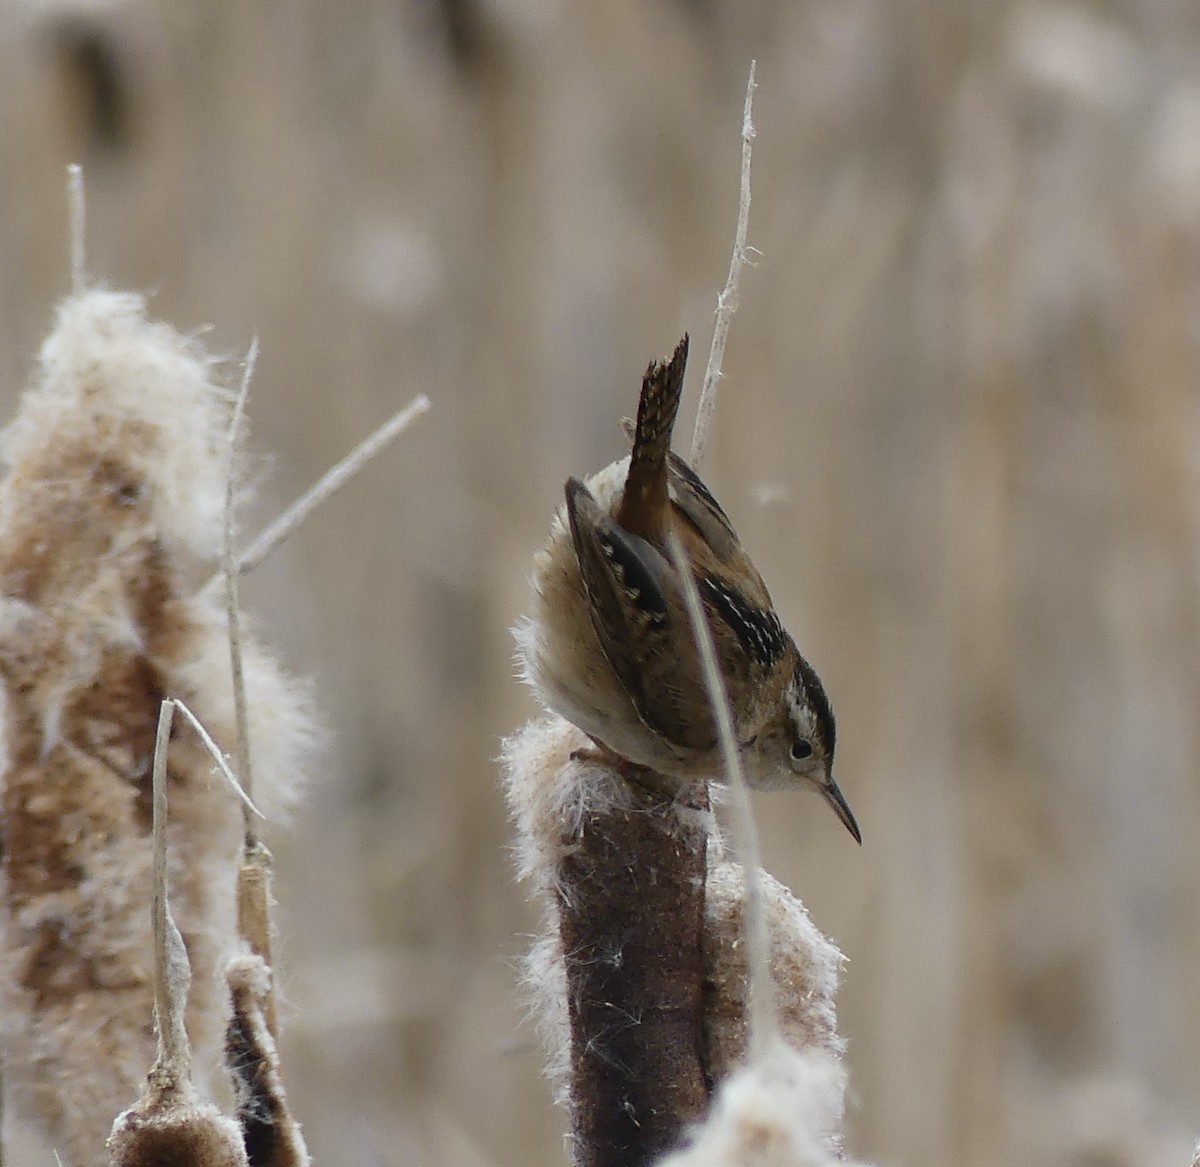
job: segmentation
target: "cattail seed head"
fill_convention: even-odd
[[[215,378],[215,362],[197,342],[147,318],[140,297],[92,289],[67,299],[42,350],[34,381],[0,443],[8,472],[0,485],[0,785],[4,828],[0,921],[0,1016],[6,1087],[19,1114],[38,1123],[70,1167],[99,1163],[113,1118],[136,1096],[152,1061],[151,766],[159,704],[164,696],[182,697],[228,753],[234,739],[224,613],[194,595],[220,550],[228,456],[224,439],[230,396]],[[242,814],[193,731],[177,725],[169,765],[171,897],[195,976],[187,1019],[200,1074],[216,1067],[227,1004],[218,971],[233,934],[233,886]],[[251,641],[247,652],[260,780],[256,799],[268,814],[288,799],[312,736],[308,697]]]

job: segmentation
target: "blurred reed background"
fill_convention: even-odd
[[[840,1001],[855,1095],[849,1145],[861,1156],[913,1167],[1182,1165],[1200,1125],[1200,802],[1196,289],[1200,248],[1200,17],[1187,0],[1093,3],[957,0],[341,0],[248,5],[230,0],[5,0],[0,15],[0,394],[7,413],[68,281],[65,163],[86,166],[90,271],[115,286],[154,290],[153,311],[185,329],[212,322],[216,345],[238,355],[257,330],[263,346],[251,406],[264,478],[250,531],[416,391],[430,394],[435,409],[252,578],[245,600],[294,668],[315,674],[334,740],[306,812],[277,840],[289,1088],[318,1163],[561,1164],[563,1119],[552,1110],[514,982],[532,915],[513,883],[495,764],[498,738],[534,711],[512,674],[509,627],[524,605],[526,571],[566,478],[615,458],[644,366],[690,329],[704,353],[733,235],[742,95],[751,56],[760,62],[751,240],[764,256],[745,276],[708,476],[771,585],[781,613],[826,680],[840,714],[839,778],[865,830],[861,853],[815,799],[759,798],[768,862],[850,957]]]

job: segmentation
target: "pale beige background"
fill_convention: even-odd
[[[253,449],[270,456],[253,526],[416,391],[429,393],[435,410],[254,577],[247,600],[294,669],[315,675],[336,741],[309,805],[279,853],[288,1084],[321,1164],[561,1164],[561,1117],[551,1109],[514,980],[533,914],[513,884],[494,762],[499,737],[533,711],[511,672],[509,627],[523,604],[525,570],[565,479],[615,457],[643,366],[689,329],[703,354],[735,222],[739,114],[749,58],[760,61],[752,241],[764,255],[746,277],[708,474],[840,712],[839,777],[865,831],[861,852],[816,801],[776,796],[758,801],[770,863],[850,956],[841,1001],[853,1086],[851,1149],[903,1167],[1181,1165],[1200,1126],[1200,673],[1197,574],[1197,260],[1200,255],[1200,20],[1190,0],[1016,4],[997,0],[359,0],[3,2],[0,30],[0,401],[11,404],[67,280],[64,164],[87,166],[90,269],[113,285],[153,290],[155,312],[234,354],[260,334]]]

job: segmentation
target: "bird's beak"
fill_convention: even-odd
[[[861,833],[854,815],[831,774],[820,787],[820,791],[832,808],[839,819],[860,846],[862,842]]]

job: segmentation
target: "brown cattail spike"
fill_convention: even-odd
[[[268,963],[256,955],[246,955],[232,960],[227,971],[232,1007],[232,1014],[226,1035],[226,1060],[235,1080],[238,1114],[250,1167],[308,1167],[310,1159],[299,1128],[288,1107],[272,1025],[268,1023],[267,1010],[275,1007],[271,972]]]

